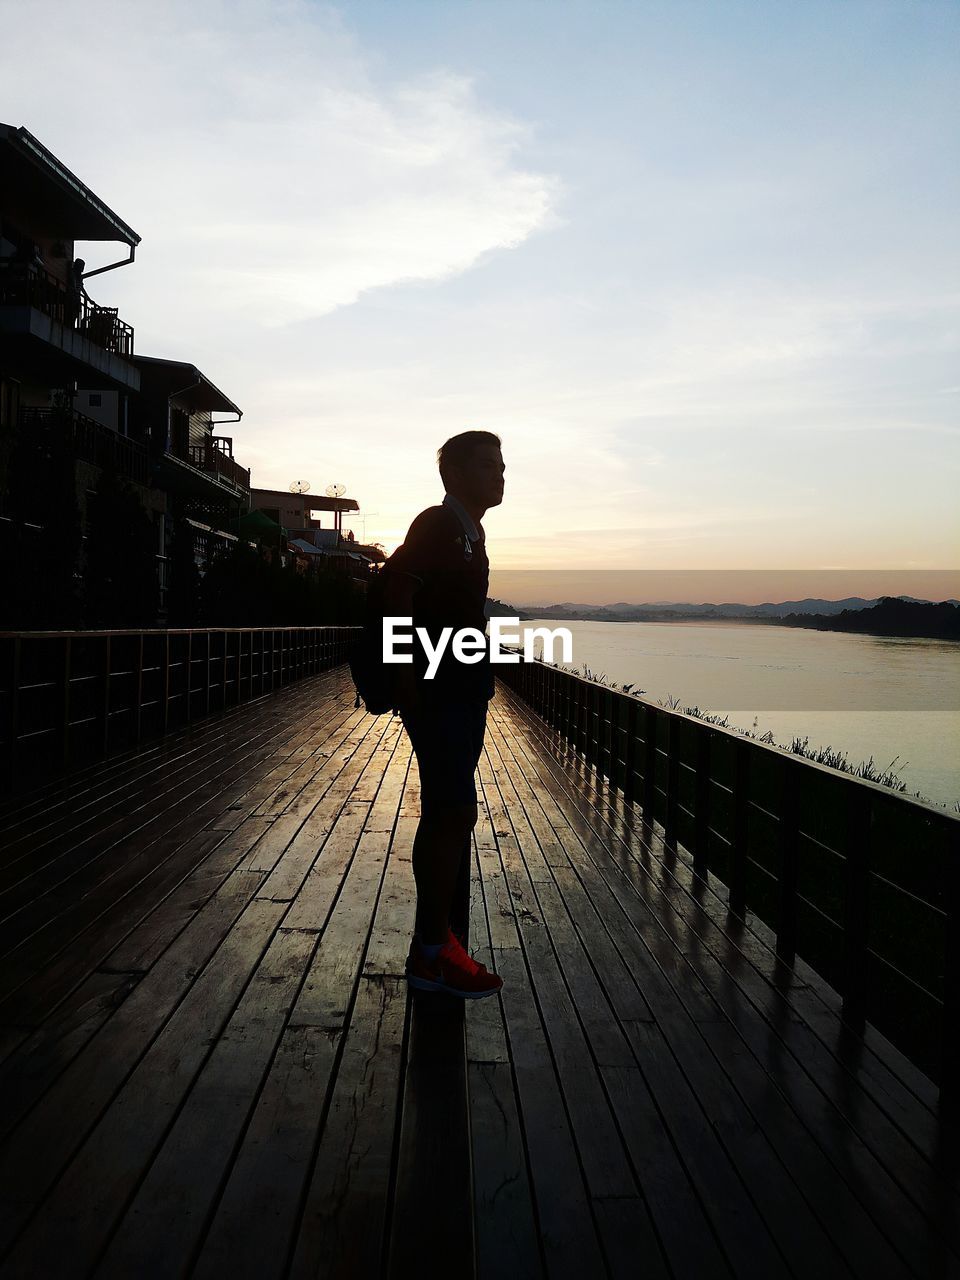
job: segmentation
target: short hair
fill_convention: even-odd
[[[438,450],[437,457],[440,473],[446,488],[446,477],[445,473],[450,466],[468,466],[477,447],[483,445],[494,445],[501,448],[501,439],[492,432],[481,430],[471,430],[460,434],[447,440]]]

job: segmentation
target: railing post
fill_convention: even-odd
[[[163,732],[167,733],[169,726],[170,686],[170,633],[168,629],[164,634],[163,651],[163,666],[162,683],[163,695],[162,718]]]
[[[678,722],[676,714],[667,712],[666,716],[667,732],[667,789],[665,831],[665,844],[675,849],[677,826],[679,777]]]
[[[748,834],[750,767],[750,746],[744,738],[735,743],[733,797],[733,837],[731,851],[729,898],[729,911],[743,921],[746,914],[746,873]]]
[[[22,639],[20,635],[15,635],[13,643],[11,670],[11,709],[9,730],[10,734],[10,750],[8,766],[13,776],[17,773],[20,713],[20,693],[22,658]]]
[[[192,676],[193,654],[193,643],[194,631],[189,630],[187,640],[186,669],[186,722],[192,722]]]
[[[144,657],[145,639],[144,634],[141,630],[138,639],[137,650],[134,710],[134,743],[138,745],[141,741],[142,729],[143,677],[144,667]]]
[[[586,754],[593,768],[599,768],[600,739],[599,687],[595,681],[590,681],[588,686],[586,748]]]
[[[111,702],[112,652],[112,641],[110,635],[105,635],[104,640],[104,648],[102,673],[103,679],[103,692],[101,722],[101,748],[103,756],[106,757],[108,753],[110,726]]]
[[[68,767],[70,756],[70,705],[72,662],[72,649],[71,638],[68,634],[64,639],[64,646],[61,675],[62,682],[60,715],[61,719],[61,753],[64,770]]]
[[[647,704],[645,708],[644,724],[645,734],[643,793],[643,819],[652,826],[654,819],[656,784],[656,762],[658,723],[658,713],[652,705]]]
[[[626,695],[628,699],[626,706],[627,712],[624,745],[624,765],[623,794],[625,799],[628,803],[633,804],[636,796],[636,780],[637,738],[639,714],[639,702],[630,695]]]
[[[862,1034],[866,1016],[869,875],[873,812],[872,797],[868,789],[852,781],[848,784],[845,860],[844,921],[844,970],[842,1016],[844,1022]]]
[[[603,740],[602,755],[605,765],[604,770],[611,788],[616,785],[615,770],[616,751],[615,747],[616,735],[614,729],[614,709],[616,705],[615,699],[616,695],[612,689],[606,688],[601,694],[601,705],[603,710],[602,721],[602,732]]]
[[[945,958],[941,1069],[940,1074],[940,1099],[949,1104],[954,1120],[960,1096],[960,821],[951,821],[947,839],[946,900],[946,949]]]
[[[779,870],[780,886],[776,954],[783,963],[792,965],[796,957],[797,925],[798,850],[800,770],[791,758],[785,757],[781,764],[781,793],[779,823],[780,866]]]
[[[694,874],[706,879],[709,860],[709,847],[710,817],[709,813],[710,795],[710,772],[711,730],[697,726],[695,804],[695,835],[693,855],[694,861]]]

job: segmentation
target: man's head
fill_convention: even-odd
[[[491,432],[474,430],[462,433],[448,440],[438,451],[438,464],[445,489],[466,504],[485,510],[501,503],[503,499],[505,469],[502,457],[500,438]]]

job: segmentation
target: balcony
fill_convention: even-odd
[[[230,437],[213,437],[203,445],[191,445],[188,450],[189,460],[193,466],[200,470],[214,475],[217,479],[228,483],[237,489],[250,492],[250,470],[239,465],[233,458],[233,443]]]
[[[35,437],[46,438],[51,445],[61,442],[77,459],[92,463],[102,468],[113,466],[122,477],[145,487],[151,483],[149,455],[143,446],[94,420],[74,411],[57,408],[26,407],[20,410],[21,429]]]
[[[0,330],[28,367],[39,368],[51,381],[81,379],[89,381],[91,368],[106,379],[97,385],[115,386],[125,390],[139,390],[140,374],[129,363],[133,355],[134,332],[132,327],[120,319],[116,309],[101,307],[85,297],[74,298],[57,277],[39,268],[9,263],[0,266]],[[58,358],[50,360],[54,350]]]

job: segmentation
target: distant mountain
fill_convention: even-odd
[[[883,599],[898,599],[908,603],[932,603],[908,597],[886,597],[869,600],[857,596],[838,600],[826,600],[817,598],[751,605],[735,602],[716,604],[712,603],[660,602],[633,604],[622,602],[606,605],[596,605],[565,602],[560,604],[509,606],[497,601],[497,612],[525,618],[614,621],[750,620],[759,621],[776,621],[792,615],[832,616],[874,608]],[[951,600],[943,603],[956,604],[960,602]]]
[[[874,607],[864,610],[844,610],[838,615],[791,614],[781,619],[781,625],[827,630],[896,637],[948,639],[960,641],[960,602],[951,600],[935,603],[925,602],[903,597],[882,597]]]
[[[714,603],[659,602],[636,604],[621,602],[605,605],[580,604],[567,602],[545,606],[537,605],[514,606],[497,600],[487,602],[487,615],[517,616],[521,621],[536,618],[561,620],[622,621],[680,621],[739,620],[776,623],[790,616],[830,617],[857,613],[875,608],[883,599],[894,599],[909,604],[931,604],[908,597],[886,597],[869,600],[857,596],[839,600],[809,599],[751,605],[736,603]],[[960,601],[951,600],[942,603],[960,605]]]
[[[576,620],[625,621],[715,620],[730,619],[765,620],[779,619],[794,613],[839,614],[844,611],[871,608],[877,601],[854,597],[836,601],[810,599],[752,605],[740,603],[693,603],[665,601],[641,604],[620,603],[601,606],[568,602],[549,606],[521,605],[524,616]]]

